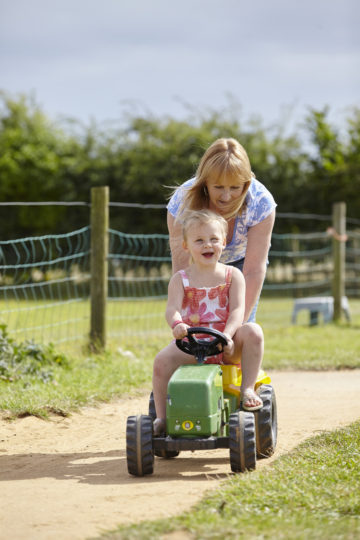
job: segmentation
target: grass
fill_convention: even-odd
[[[140,356],[136,357],[126,350],[125,354],[117,353],[69,360],[69,366],[65,368],[53,368],[53,379],[46,383],[41,382],[38,378],[28,376],[11,383],[4,381],[0,381],[0,410],[7,419],[32,415],[45,418],[54,413],[65,416],[85,405],[94,405],[104,402],[108,402],[114,398],[138,392],[140,387],[143,391],[147,386],[150,392],[151,377],[150,356],[146,361]]]
[[[51,380],[44,382],[33,376],[25,376],[10,383],[0,379],[0,409],[8,417],[31,415],[45,417],[51,413],[66,415],[86,404],[95,404],[142,390],[150,389],[153,359],[158,350],[168,343],[170,333],[158,336],[155,330],[150,333],[135,333],[135,323],[131,323],[134,336],[124,333],[122,338],[110,337],[108,350],[105,354],[98,356],[91,356],[85,353],[69,356],[65,366],[53,366]],[[306,369],[318,370],[329,369],[345,369],[360,368],[360,301],[351,301],[352,322],[309,327],[305,318],[293,327],[290,322],[292,301],[288,300],[270,300],[264,299],[260,304],[258,320],[264,329],[265,337],[265,354],[263,366],[266,370],[279,369],[283,370]],[[133,309],[128,302],[126,308],[131,314]],[[150,311],[150,306],[146,302],[146,309]],[[137,309],[142,310],[138,302]],[[141,327],[140,320],[137,327]]]
[[[352,540],[360,537],[360,421],[346,428],[323,434],[307,440],[286,456],[281,457],[270,466],[255,472],[232,476],[221,484],[219,489],[211,493],[189,511],[179,516],[166,520],[148,521],[130,526],[125,526],[101,536],[97,540],[148,540],[169,534],[168,538],[186,538],[193,540],[230,540],[253,539],[330,540],[334,539]]]
[[[268,369],[279,369],[283,370],[294,369],[306,370],[339,369],[352,369],[360,367],[360,301],[356,300],[350,301],[351,323],[343,322],[335,324],[321,324],[314,326],[309,326],[309,313],[299,312],[297,325],[291,325],[292,300],[266,300],[260,302],[257,320],[263,328],[265,337],[265,345],[264,366]]]
[[[47,300],[4,300],[0,301],[1,324],[6,324],[9,331],[17,339],[32,339],[37,342],[51,342],[64,351],[79,354],[87,343],[90,329],[90,301],[78,299],[67,301],[55,301]],[[107,307],[107,334],[111,338],[123,339],[124,336],[135,341],[142,335],[159,334],[160,328],[163,335],[170,335],[165,324],[165,300],[150,300],[148,301],[109,301]]]

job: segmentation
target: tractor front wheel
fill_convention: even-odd
[[[255,423],[254,414],[246,411],[237,411],[231,414],[229,420],[229,437],[230,459],[231,470],[234,472],[244,472],[247,470],[252,470],[256,468],[256,450]]]
[[[141,476],[148,475],[153,473],[154,457],[152,441],[153,427],[152,417],[144,415],[139,415],[137,416],[129,416],[127,420],[126,439],[126,451],[128,471],[131,474],[135,476]]]

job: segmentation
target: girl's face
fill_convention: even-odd
[[[193,262],[202,265],[210,266],[216,264],[219,260],[222,252],[226,244],[226,239],[221,225],[215,221],[201,224],[195,222],[189,228],[186,235],[186,239],[183,243],[183,248],[190,253]]]
[[[243,194],[245,188],[245,184],[236,182],[233,178],[224,178],[213,181],[208,181],[206,185],[208,191],[209,201],[209,209],[223,215],[229,214],[232,210],[234,206]]]

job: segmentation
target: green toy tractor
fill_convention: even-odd
[[[168,386],[166,412],[166,435],[159,437],[153,437],[153,422],[156,417],[155,407],[152,392],[150,396],[148,415],[129,416],[127,420],[126,447],[128,472],[132,475],[141,476],[152,474],[154,469],[154,456],[162,457],[167,459],[177,457],[181,451],[207,450],[221,448],[229,448],[231,470],[236,473],[256,469],[256,459],[271,456],[274,452],[277,440],[277,413],[275,393],[270,378],[261,370],[254,388],[263,402],[263,407],[259,411],[251,412],[243,410],[240,397],[241,369],[234,365],[203,364],[206,358],[220,354],[227,343],[226,337],[221,332],[203,327],[188,328],[188,337],[176,341],[177,346],[186,353],[196,356],[197,364],[180,366],[171,377]],[[204,335],[212,337],[204,339]]]

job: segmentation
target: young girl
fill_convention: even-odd
[[[262,407],[262,402],[255,392],[254,387],[263,356],[263,334],[260,326],[255,323],[243,323],[245,300],[245,283],[243,275],[239,269],[220,263],[219,259],[226,244],[227,222],[223,217],[209,210],[188,211],[183,220],[183,248],[190,256],[190,264],[186,270],[181,270],[173,275],[169,283],[166,319],[173,332],[173,338],[180,339],[186,337],[188,327],[201,326],[215,329],[224,333],[228,341],[223,353],[206,362],[239,364],[241,358],[242,374],[241,392],[243,409],[254,411]],[[167,383],[174,372],[181,364],[197,363],[194,358],[178,349],[174,341],[157,354],[154,362],[153,377],[153,391],[157,417],[154,423],[154,434],[159,435],[165,432]]]

